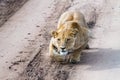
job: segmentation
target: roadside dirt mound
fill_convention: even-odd
[[[5,22],[7,21],[9,17],[10,17],[19,9],[20,9],[23,4],[29,0],[0,0],[0,26]]]

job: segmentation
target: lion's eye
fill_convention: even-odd
[[[67,39],[67,41],[70,41],[70,39]]]
[[[60,41],[59,37],[57,40]]]

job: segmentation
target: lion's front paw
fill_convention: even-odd
[[[70,57],[69,62],[75,64],[80,62],[80,58],[71,58]]]

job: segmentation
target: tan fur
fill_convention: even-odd
[[[58,25],[57,30],[52,32],[52,36],[49,47],[49,53],[52,58],[58,61],[76,62],[79,62],[80,60],[81,51],[87,46],[89,38],[89,30],[84,18],[83,14],[77,11],[68,11],[64,13],[63,13],[60,18],[58,22]],[[62,50],[64,50],[64,51],[69,53],[65,55],[60,55],[60,53],[58,53]],[[65,49],[62,49],[63,48]]]

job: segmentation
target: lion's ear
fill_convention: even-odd
[[[79,26],[80,27],[78,23],[76,22],[72,22],[72,24],[71,28],[73,28],[72,34],[75,36],[76,36],[79,30]]]
[[[52,37],[56,38],[55,37],[59,34],[55,31],[52,31],[52,35],[51,33]]]
[[[70,26],[74,29],[79,29],[80,26],[79,25],[77,22],[72,22],[72,26]]]

